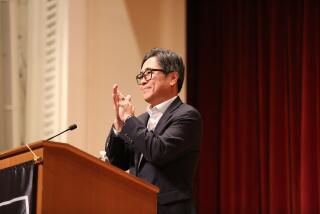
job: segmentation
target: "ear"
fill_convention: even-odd
[[[178,79],[179,79],[179,75],[177,71],[174,71],[170,73],[170,86],[172,86],[172,87],[176,85],[177,85]]]

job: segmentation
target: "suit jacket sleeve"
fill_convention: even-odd
[[[159,122],[154,132],[148,131],[144,123],[135,117],[132,117],[127,120],[122,130],[119,134],[124,139],[138,151],[142,153],[147,160],[155,165],[162,166],[176,159],[193,150],[196,152],[199,151],[199,146],[201,135],[201,117],[198,111],[188,105],[184,105],[184,107],[179,108],[168,118],[159,125],[162,126],[158,129]]]
[[[132,146],[123,140],[120,136],[116,136],[114,132],[112,127],[107,138],[105,146],[106,154],[110,163],[124,170],[128,170],[131,167],[132,163],[133,156],[133,151]]]

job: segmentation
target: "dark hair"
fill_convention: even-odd
[[[152,57],[156,57],[159,64],[164,71],[165,76],[166,75],[170,73],[170,72],[177,71],[179,76],[178,81],[178,86],[177,88],[179,93],[182,87],[184,79],[184,71],[185,69],[183,61],[181,57],[176,53],[172,51],[159,48],[153,48],[148,52],[146,53],[143,59],[141,64],[141,68],[142,68],[144,63],[150,58]]]

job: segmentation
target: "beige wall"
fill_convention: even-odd
[[[118,83],[123,93],[132,95],[137,114],[142,113],[145,109],[146,104],[142,98],[135,81],[135,76],[139,70],[141,60],[145,52],[153,47],[161,47],[173,50],[185,57],[185,0],[163,0],[159,1],[139,0],[70,0],[69,5],[69,48],[69,64],[70,76],[68,118],[70,123],[76,122],[80,128],[68,134],[68,142],[94,155],[104,148],[105,139],[112,123],[114,114],[112,108],[111,91],[113,83]],[[182,98],[185,99],[185,89],[181,93]]]
[[[4,118],[5,114],[4,113],[4,107],[3,109],[4,103],[4,89],[3,84],[4,86],[3,79],[3,57],[4,59],[3,50],[2,44],[3,42],[3,37],[4,33],[3,32],[4,28],[3,23],[4,25],[4,18],[3,11],[4,9],[2,4],[0,4],[0,108],[1,106],[0,113],[0,118]],[[6,149],[7,147],[5,140],[4,133],[5,124],[5,120],[1,119],[0,122],[0,151]]]

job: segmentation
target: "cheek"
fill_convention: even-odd
[[[155,82],[154,82],[151,87],[152,92],[154,92],[158,90],[159,85]]]
[[[148,83],[148,87],[150,87],[150,89],[154,89],[156,86],[156,82],[155,81],[151,81]]]

